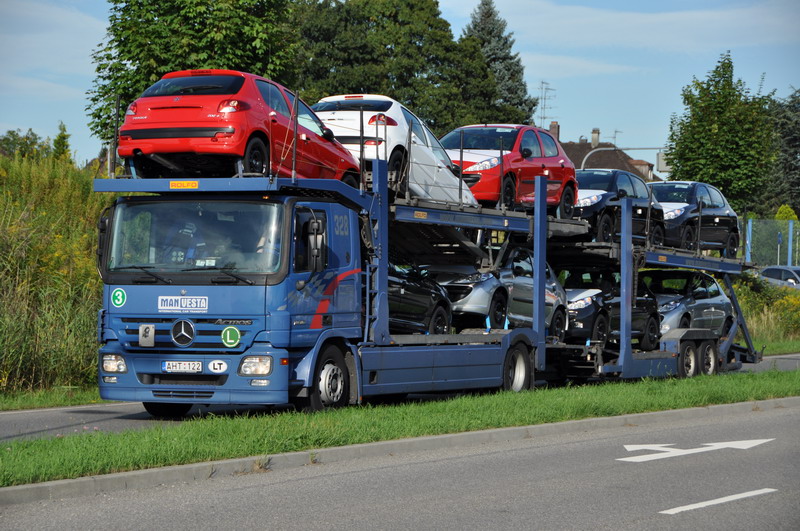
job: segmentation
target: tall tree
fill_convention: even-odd
[[[70,153],[69,138],[71,135],[67,133],[65,124],[60,121],[58,127],[59,131],[53,142],[53,155],[57,158],[70,158]]]
[[[511,32],[506,33],[507,23],[500,16],[492,0],[481,0],[471,15],[471,22],[464,28],[463,37],[475,37],[480,44],[482,52],[495,79],[498,89],[496,104],[506,114],[514,117],[513,122],[531,122],[538,100],[528,94],[524,74],[524,69],[519,54],[512,51],[515,40]]]
[[[8,130],[4,135],[0,135],[0,154],[8,156],[13,156],[17,154],[23,157],[33,157],[46,156],[50,154],[52,150],[49,138],[43,139],[30,128],[24,135],[20,129],[12,130]]]
[[[769,108],[772,95],[752,95],[742,80],[734,80],[732,59],[729,52],[722,55],[716,67],[710,72],[706,80],[695,79],[682,90],[682,99],[686,108],[682,116],[672,115],[666,157],[673,170],[670,179],[703,181],[720,188],[738,212],[746,207],[751,210],[758,207],[758,197],[764,184],[769,180],[769,173],[776,156],[775,130]]]
[[[772,195],[774,204],[788,203],[794,211],[800,211],[800,89],[797,89],[785,99],[775,99],[772,108],[778,140],[778,155],[774,166],[772,184],[769,189],[774,191]]]
[[[145,89],[167,72],[185,69],[223,68],[246,71],[284,81],[293,79],[296,66],[293,62],[296,44],[295,32],[288,23],[292,0],[109,0],[111,6],[106,40],[100,44],[92,55],[96,68],[96,77],[89,92],[89,104],[86,108],[90,117],[89,125],[93,134],[106,141],[114,135],[116,97],[120,97],[121,111]]]

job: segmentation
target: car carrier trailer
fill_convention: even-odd
[[[588,231],[585,221],[547,219],[545,177],[537,179],[534,214],[396,198],[390,204],[385,161],[373,161],[373,189],[356,189],[336,180],[259,177],[180,179],[96,179],[94,191],[138,194],[119,197],[99,221],[98,266],[104,281],[103,306],[98,315],[99,387],[103,399],[141,402],[154,417],[183,416],[195,404],[288,404],[314,409],[356,404],[372,396],[492,388],[524,391],[536,380],[560,380],[564,378],[637,378],[645,376],[694,375],[693,367],[706,367],[706,372],[737,367],[743,361],[757,361],[737,304],[737,325],[744,330],[749,348],[731,346],[735,329],[723,342],[708,331],[689,329],[669,332],[656,352],[633,351],[630,341],[631,281],[642,251],[646,264],[699,268],[724,274],[732,294],[728,275],[742,273],[741,262],[633,248],[630,235],[630,204],[623,213],[622,244],[608,245],[599,253],[619,266],[622,275],[621,336],[619,352],[603,350],[592,344],[570,345],[551,341],[544,326],[544,271],[548,248],[569,248],[590,258],[598,250],[568,241]],[[474,258],[475,245],[468,235],[489,232],[526,234],[534,252],[532,327],[496,330],[467,330],[457,334],[391,334],[389,328],[388,269],[393,239],[404,238],[406,248],[448,262]],[[274,254],[267,269],[234,269],[209,258],[193,258],[187,242],[198,239],[196,226],[205,214],[231,220],[239,234],[251,229],[255,214],[270,215]],[[161,268],[158,260],[169,260],[193,267]],[[151,215],[126,218],[141,206]],[[702,359],[700,352],[713,353],[716,364]],[[251,221],[237,227],[239,217]]]

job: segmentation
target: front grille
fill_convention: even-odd
[[[153,391],[152,393],[154,398],[167,398],[190,399],[209,399],[213,397],[214,393],[213,391]]]
[[[472,174],[463,174],[462,176],[462,180],[470,187],[474,186],[480,179],[481,177],[480,175]]]
[[[179,351],[186,353],[194,352],[201,353],[211,351],[243,352],[250,340],[258,330],[262,330],[264,326],[263,319],[242,319],[207,317],[195,318],[186,316],[167,317],[125,317],[116,322],[114,327],[118,329],[120,340],[132,351],[155,354],[159,352]],[[188,347],[180,348],[173,343],[171,337],[171,328],[176,319],[186,319],[194,323],[196,331],[194,341]],[[225,346],[222,341],[221,332],[232,322],[240,321],[245,324],[235,324],[241,335],[240,342],[236,347],[230,348]],[[155,341],[153,347],[141,347],[139,343],[139,327],[143,324],[155,324]]]
[[[227,380],[227,375],[188,374],[139,373],[138,373],[137,377],[140,383],[147,385],[190,385],[221,386],[225,384]]]
[[[451,302],[454,302],[462,299],[468,296],[472,292],[473,288],[470,286],[449,285],[445,287],[449,298]]]

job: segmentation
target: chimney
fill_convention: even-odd
[[[549,128],[549,130],[552,136],[558,141],[560,141],[560,127],[557,121],[551,121]]]
[[[592,148],[596,148],[599,145],[600,141],[600,129],[598,128],[593,128],[591,136],[591,144]]]

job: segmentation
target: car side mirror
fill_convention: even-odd
[[[461,178],[462,173],[461,168],[459,165],[452,163],[454,164],[449,165],[449,168],[452,173],[456,176]]]
[[[523,158],[531,158],[533,154],[531,149],[529,148],[522,148],[520,153]]]
[[[627,191],[623,189],[619,189],[617,193],[617,198],[620,199],[627,197],[628,195]]]
[[[327,140],[332,142],[335,138],[335,136],[332,130],[326,127],[323,127],[322,132],[322,137]]]

